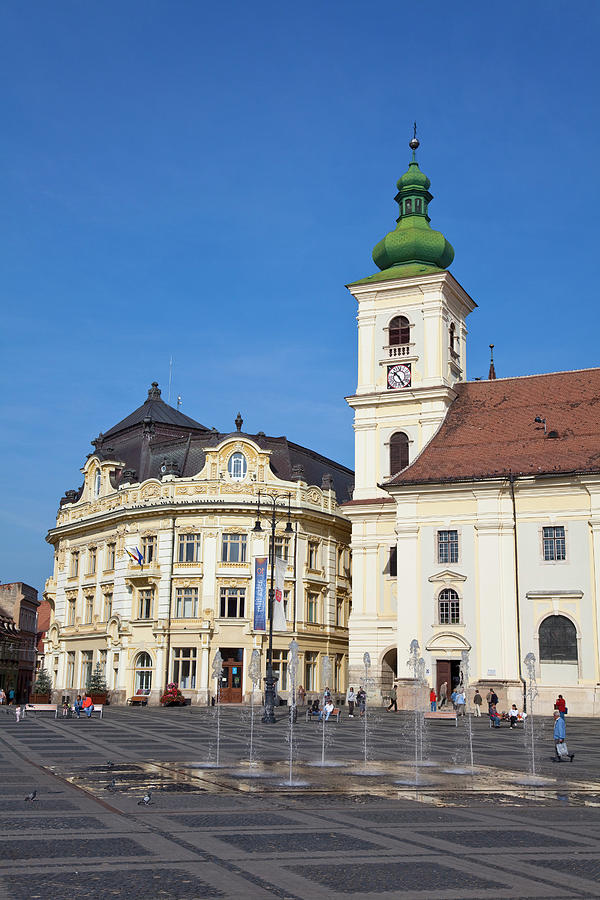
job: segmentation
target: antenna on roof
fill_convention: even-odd
[[[169,365],[169,371],[168,394],[168,402],[170,405],[171,393],[172,380],[173,364],[173,358],[171,354]]]

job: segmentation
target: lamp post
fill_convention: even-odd
[[[281,497],[277,495],[266,493],[267,503],[271,503],[270,518],[270,528],[271,536],[270,555],[271,559],[268,609],[269,621],[269,633],[267,663],[265,686],[264,713],[261,721],[268,723],[275,723],[274,709],[276,698],[276,679],[273,673],[272,656],[273,646],[273,606],[275,598],[275,536],[278,511],[282,512],[281,500],[286,501],[286,497]],[[288,535],[293,533],[291,518],[291,494],[287,493],[287,521],[284,533]],[[261,525],[261,493],[259,490],[258,497],[257,519],[252,533],[260,533],[264,531]]]

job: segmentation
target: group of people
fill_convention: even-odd
[[[7,692],[2,688],[0,688],[0,705],[14,705],[16,701],[16,694],[14,688],[10,687]]]
[[[81,695],[78,695],[71,708],[70,698],[68,696],[64,698],[62,705],[62,716],[65,717],[76,716],[79,720],[80,716],[83,711],[89,719],[94,709],[94,707],[92,699],[90,695],[86,693],[82,699]]]
[[[335,708],[334,702],[328,685],[324,690],[322,696],[313,700],[309,707],[309,712],[311,716],[317,716],[319,721],[329,719]],[[348,707],[348,718],[354,718],[356,710],[360,718],[365,715],[366,702],[366,693],[360,685],[357,692],[352,686],[348,690],[346,696]],[[306,692],[301,685],[298,689],[298,698],[301,706],[303,705]]]

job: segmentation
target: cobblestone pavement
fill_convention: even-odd
[[[413,720],[410,714],[376,712],[368,718],[366,765],[364,761],[364,723],[358,719],[326,724],[323,768],[323,729],[300,718],[295,728],[292,786],[288,786],[288,726],[282,710],[276,726],[255,722],[254,767],[248,767],[249,711],[234,707],[221,709],[218,769],[214,709],[107,709],[104,720],[56,720],[46,714],[30,715],[21,724],[0,708],[0,848],[0,900],[67,900],[73,898],[190,900],[194,898],[300,898],[324,900],[371,898],[599,898],[600,890],[600,720],[567,720],[567,736],[574,763],[552,763],[551,722],[536,723],[538,785],[524,784],[531,765],[522,731],[490,730],[486,720],[472,721],[476,775],[456,775],[470,760],[466,723],[435,722],[426,726],[423,755],[431,765],[421,768],[418,785],[394,783],[415,781]],[[23,798],[35,788],[38,797],[32,802]],[[147,807],[141,801],[148,790],[152,796]]]

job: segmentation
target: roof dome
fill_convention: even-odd
[[[420,170],[416,159],[412,159],[409,165],[408,171],[401,176],[397,183],[397,187],[399,191],[405,190],[412,187],[420,187],[425,190],[428,190],[431,184],[430,179]]]

